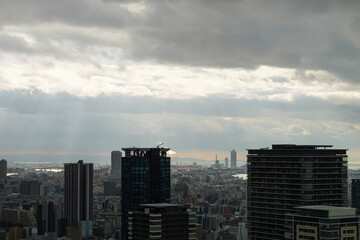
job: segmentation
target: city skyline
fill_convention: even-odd
[[[122,147],[135,146],[155,147],[159,140],[177,153],[177,157],[215,160],[215,153],[221,161],[234,149],[238,152],[239,165],[245,160],[246,150],[256,147],[267,147],[274,143],[313,144],[330,144],[337,148],[348,148],[349,167],[360,168],[360,86],[359,82],[360,36],[358,15],[360,3],[356,1],[339,2],[335,1],[275,1],[271,3],[259,0],[227,1],[184,0],[179,1],[131,0],[119,2],[111,0],[49,1],[36,0],[29,2],[1,0],[0,17],[0,157],[8,160],[9,165],[15,159],[32,160],[47,159],[56,161],[83,158],[91,161],[95,159],[109,159],[110,152]]]

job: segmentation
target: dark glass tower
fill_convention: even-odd
[[[170,203],[170,157],[167,157],[167,152],[170,148],[123,148],[125,155],[122,159],[122,168],[121,181],[122,185],[121,190],[122,231],[122,239],[128,239],[128,212],[138,210],[141,204],[152,203]]]
[[[65,216],[67,219],[68,225],[75,227],[79,227],[80,221],[92,221],[93,217],[93,163],[88,163],[84,164],[82,160],[79,160],[78,163],[64,163],[65,191],[64,199],[65,205]]]
[[[284,145],[272,145],[272,149],[265,148],[259,149],[249,149],[247,158],[248,180],[247,214],[248,226],[248,235],[250,240],[267,239],[284,239],[285,235],[285,222],[284,218],[286,213],[296,213],[295,207],[302,206],[315,205],[348,206],[347,195],[347,160],[346,149],[329,149],[333,145],[300,145],[286,144]]]
[[[359,215],[360,213],[360,179],[352,179],[351,188],[351,207],[356,208],[356,214]]]

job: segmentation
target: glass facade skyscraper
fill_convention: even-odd
[[[167,152],[170,148],[122,148],[126,155],[122,157],[121,180],[122,184],[121,193],[122,229],[122,239],[127,239],[128,229],[128,212],[138,210],[141,204],[152,203],[170,203],[170,157],[167,157]]]

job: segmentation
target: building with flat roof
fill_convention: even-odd
[[[125,155],[122,159],[122,168],[121,181],[122,185],[121,190],[122,235],[122,239],[128,239],[128,212],[137,211],[141,204],[154,203],[170,203],[170,157],[167,157],[167,152],[170,148],[137,148],[123,148]]]
[[[116,178],[121,178],[121,166],[122,152],[120,151],[112,151],[111,154],[111,175]]]
[[[320,240],[330,239],[335,240],[355,240],[359,239],[359,223],[360,217],[356,215],[356,209],[347,207],[338,207],[322,205],[318,205],[314,206],[306,206],[294,208],[297,213],[285,214],[285,240],[315,239]]]
[[[230,167],[232,168],[236,168],[237,166],[237,152],[233,149],[231,152],[231,156],[230,161],[231,159],[230,165],[231,163]]]
[[[1,159],[0,162],[0,179],[5,179],[7,175],[7,161],[5,159]]]
[[[348,206],[347,191],[347,160],[346,149],[331,149],[332,145],[306,145],[284,144],[274,144],[271,149],[267,148],[255,149],[248,149],[247,162],[248,179],[247,206],[248,234],[250,240],[266,239],[284,239],[285,227],[284,216],[288,213],[296,213],[294,207],[314,205]]]
[[[83,163],[83,160],[79,160],[78,163],[64,163],[64,175],[65,181],[64,192],[65,214],[67,221],[68,225],[73,227],[78,228],[82,227],[83,235],[81,236],[87,237],[92,235],[92,226],[91,226],[93,218],[93,163]]]
[[[141,204],[139,209],[133,212],[129,212],[129,239],[139,240],[156,239],[169,239],[173,240],[196,239],[196,217],[194,212],[190,212],[184,207],[176,204],[160,203],[156,203],[154,204]]]

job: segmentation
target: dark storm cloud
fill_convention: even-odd
[[[56,40],[62,39],[76,42],[78,47],[89,45],[103,46],[109,45],[121,48],[128,57],[141,61],[148,60],[155,60],[160,62],[196,66],[255,68],[262,65],[294,68],[300,70],[316,69],[329,71],[348,81],[356,82],[360,72],[357,66],[360,62],[359,18],[358,13],[360,9],[359,1],[318,0],[314,1],[286,1],[282,0],[270,1],[261,0],[227,1],[191,0],[105,1],[96,0],[86,1],[49,1],[45,0],[27,1],[2,0],[0,11],[0,26],[32,26],[49,24],[50,34]],[[120,30],[126,33],[128,39],[113,40],[102,34],[107,29]],[[145,8],[137,14],[123,6],[130,3],[140,4]],[[104,38],[95,38],[84,32],[77,32],[76,27],[88,28]],[[64,24],[75,28],[69,31],[51,24]],[[26,51],[27,47],[18,43],[14,47],[21,51]],[[37,35],[34,31],[34,38],[46,38],[46,34]],[[5,39],[3,45],[7,46],[12,39]],[[46,43],[36,47],[42,48]]]

